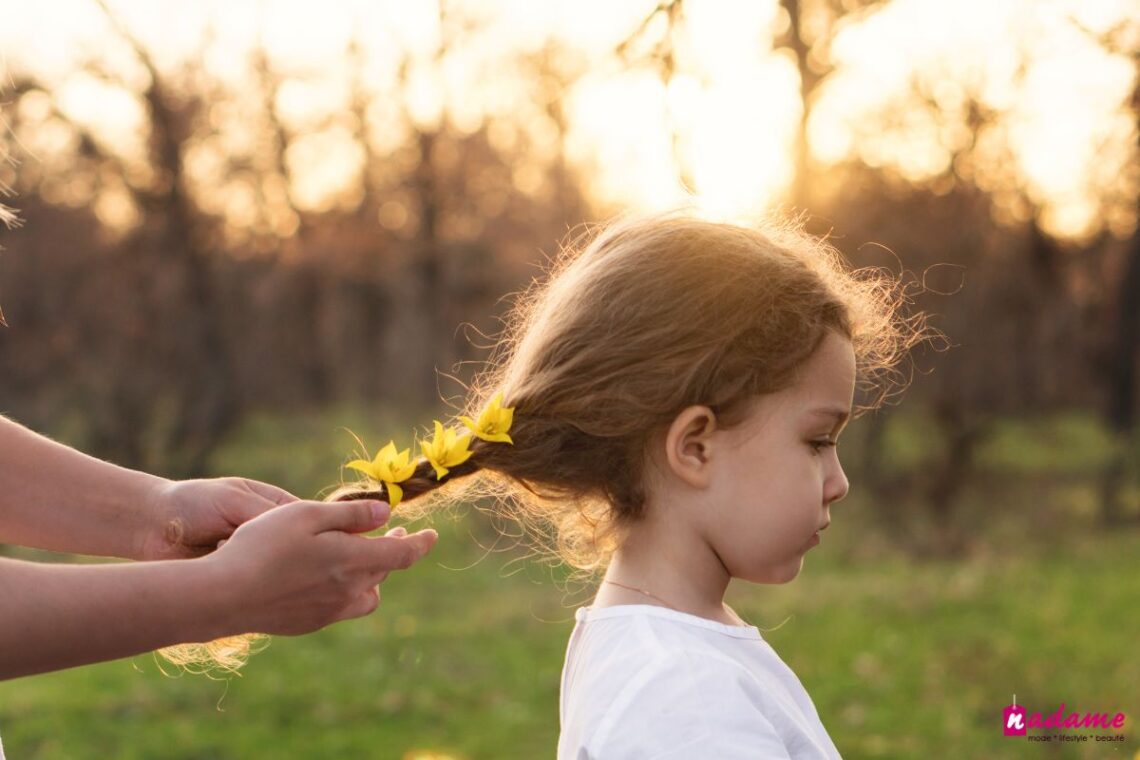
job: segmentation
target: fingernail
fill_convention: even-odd
[[[400,526],[400,527],[393,528],[390,532],[391,535],[402,537],[407,535],[407,531],[404,527]]]

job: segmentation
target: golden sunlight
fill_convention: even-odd
[[[567,94],[566,152],[585,177],[594,200],[608,207],[654,209],[689,203],[713,218],[752,215],[786,202],[794,174],[794,147],[802,108],[798,68],[777,39],[789,20],[776,0],[688,0],[671,42],[676,50],[672,70],[617,60],[615,50],[658,5],[648,0],[537,3],[512,0],[454,2],[448,10],[474,31],[452,40],[435,4],[350,1],[315,6],[294,0],[255,3],[107,0],[111,9],[165,71],[194,61],[234,88],[249,84],[254,51],[263,50],[271,69],[284,80],[275,101],[282,121],[306,134],[289,152],[294,197],[311,211],[336,206],[365,161],[352,130],[331,116],[345,113],[351,97],[346,84],[355,75],[375,100],[369,112],[374,141],[397,142],[406,126],[392,121],[385,99],[400,97],[415,128],[432,130],[445,119],[460,130],[473,130],[489,119],[493,140],[517,141],[520,128],[535,145],[551,144],[553,127],[535,96],[534,74],[502,63],[507,52],[534,53],[552,41],[582,57],[586,71]],[[1091,39],[1137,11],[1129,0],[1031,2],[1027,0],[893,0],[874,13],[841,19],[830,45],[814,54],[829,73],[811,100],[808,136],[812,158],[820,167],[856,158],[919,182],[944,173],[972,136],[962,125],[968,108],[1004,114],[1012,163],[994,162],[989,184],[1008,186],[1042,208],[1049,228],[1060,235],[1080,235],[1091,228],[1098,213],[1097,196],[1123,175],[1128,155],[1103,151],[1104,143],[1123,144],[1134,126],[1119,116],[1133,76],[1129,61],[1109,55]],[[58,85],[56,107],[125,155],[141,147],[143,117],[133,97],[79,68],[93,61],[116,76],[146,82],[132,56],[92,0],[53,0],[8,7],[0,41],[8,62]],[[215,165],[237,135],[197,149],[196,167]],[[533,192],[542,186],[534,166],[515,172]],[[655,22],[641,31],[656,41],[671,32]],[[125,218],[123,210],[110,202],[106,217]]]
[[[906,178],[917,182],[947,170],[952,155],[972,137],[961,125],[967,108],[976,107],[982,118],[1002,113],[1008,133],[1001,140],[1013,163],[998,155],[991,156],[988,186],[1009,185],[1042,207],[1046,227],[1059,236],[1081,236],[1093,227],[1098,213],[1096,197],[1127,174],[1128,153],[1105,153],[1102,148],[1112,130],[1134,131],[1123,111],[1132,86],[1132,66],[1126,59],[1106,53],[1094,37],[1137,15],[1135,3],[1124,0],[1034,2],[1030,0],[966,0],[949,4],[927,0],[895,0],[863,22],[844,26],[833,41],[832,56],[836,70],[813,108],[810,130],[812,150],[819,161],[830,164],[855,155],[875,166],[892,165]],[[891,113],[899,128],[882,131],[884,113]],[[987,141],[989,124],[982,122],[978,131],[979,142]],[[920,101],[907,103],[905,99],[917,95]]]

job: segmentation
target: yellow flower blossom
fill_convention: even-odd
[[[502,408],[503,394],[500,392],[494,396],[490,403],[481,413],[477,422],[466,416],[459,417],[463,424],[477,437],[483,440],[493,442],[505,442],[513,445],[513,441],[508,434],[513,420],[513,408]]]
[[[410,462],[410,448],[397,452],[394,440],[380,450],[372,461],[355,460],[346,465],[363,473],[373,480],[384,484],[391,508],[396,508],[402,497],[402,490],[398,483],[406,480],[411,477],[415,470],[415,464]]]
[[[445,431],[441,422],[437,420],[434,424],[434,437],[429,441],[421,441],[420,445],[424,456],[432,466],[437,476],[437,480],[441,480],[449,472],[449,468],[461,464],[469,459],[473,453],[468,449],[471,439],[470,434],[457,435],[459,429],[452,427]]]

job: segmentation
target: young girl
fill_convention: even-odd
[[[581,569],[605,572],[592,606],[578,610],[562,679],[559,758],[835,758],[839,755],[802,684],[767,643],[722,601],[730,579],[782,584],[793,579],[831,521],[831,506],[849,490],[835,445],[850,415],[857,377],[871,390],[872,407],[890,391],[898,359],[923,336],[921,319],[898,316],[902,296],[889,277],[850,272],[826,244],[791,231],[767,232],[673,215],[615,223],[579,250],[565,251],[550,276],[522,299],[469,403],[463,426],[437,429],[417,462],[390,444],[371,462],[352,462],[376,484],[338,494],[336,499],[385,495],[394,506],[479,471],[523,524],[554,537],[559,555]]]

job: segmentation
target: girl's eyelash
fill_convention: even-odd
[[[823,448],[837,446],[837,441],[829,439],[824,440],[817,440],[809,442],[811,445],[817,452]]]

